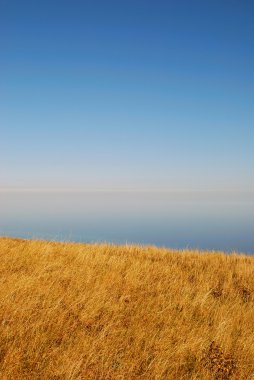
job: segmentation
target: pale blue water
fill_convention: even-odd
[[[69,241],[125,243],[149,244],[177,248],[193,248],[254,253],[254,193],[209,193],[131,192],[8,192],[0,191],[0,236],[10,236],[30,238],[38,238]]]

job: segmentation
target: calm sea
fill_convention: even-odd
[[[128,243],[149,244],[177,248],[191,248],[232,251],[254,254],[254,193],[176,192],[106,192],[50,191],[46,192],[32,191],[0,191],[0,235],[30,238],[39,238],[68,241],[97,242],[108,242],[124,244]]]

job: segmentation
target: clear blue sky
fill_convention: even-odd
[[[178,1],[118,1],[48,0],[40,1],[0,0],[0,187],[43,187],[161,189],[254,189],[254,3],[250,0]]]

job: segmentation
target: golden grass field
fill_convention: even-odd
[[[150,247],[63,243],[5,238],[0,238],[0,270],[1,276],[0,299],[0,380],[27,380],[34,379],[57,380],[96,380],[105,380],[230,379],[240,380],[254,379],[254,258],[242,255],[187,251],[176,251]]]

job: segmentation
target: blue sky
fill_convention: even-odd
[[[80,1],[34,1],[0,0],[0,187],[23,188],[156,189],[233,189],[254,190],[254,22],[254,5],[252,1],[216,1]]]

